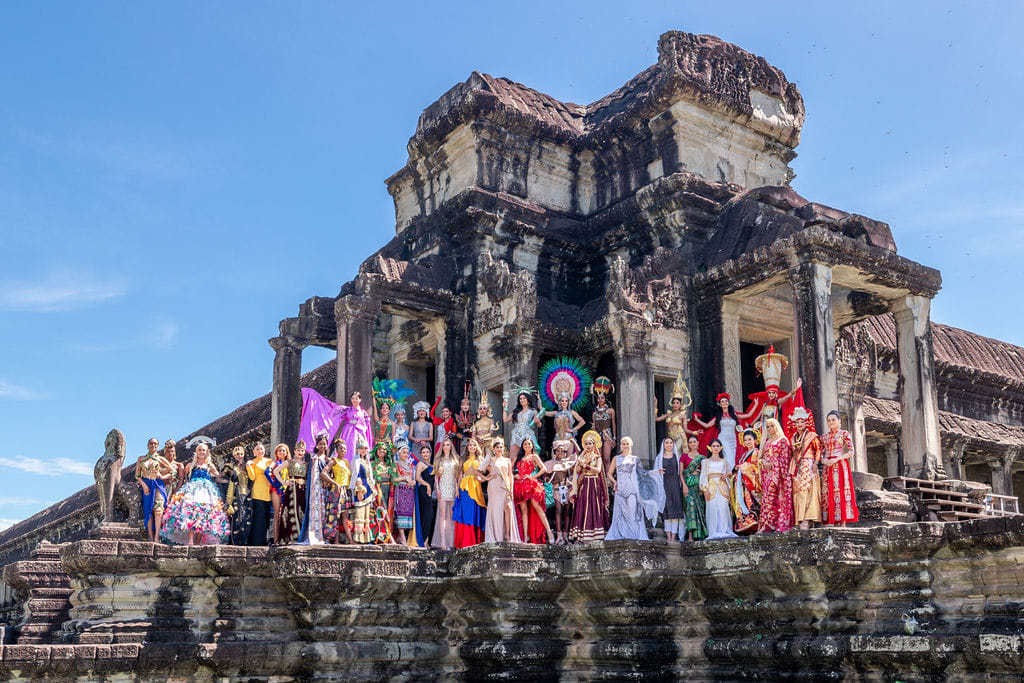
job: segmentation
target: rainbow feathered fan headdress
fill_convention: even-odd
[[[406,382],[402,380],[391,379],[383,380],[379,378],[374,378],[372,384],[374,397],[378,406],[387,405],[391,408],[396,404],[404,402],[405,399],[415,394],[414,390],[407,386]]]
[[[541,398],[545,408],[549,410],[559,410],[558,398],[564,394],[569,396],[571,409],[578,410],[586,405],[589,399],[589,391],[592,381],[592,374],[578,359],[565,357],[556,357],[543,365],[539,372],[539,385]]]

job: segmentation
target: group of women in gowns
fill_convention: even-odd
[[[828,433],[822,438],[807,430],[789,439],[776,419],[765,420],[762,444],[754,431],[744,430],[726,395],[720,396],[717,415],[696,425],[716,432],[705,453],[674,395],[671,411],[655,418],[665,422],[669,436],[661,442],[653,467],[647,470],[628,436],[614,443],[614,413],[602,393],[593,426],[577,443],[574,434],[586,423],[563,399],[555,411],[541,411],[527,392],[518,395],[514,412],[505,407],[503,421],[513,423],[510,454],[502,439],[493,437],[497,424],[482,407],[468,431],[447,412],[436,418],[436,405],[416,404],[416,419],[407,433],[384,409],[368,416],[356,391],[342,411],[342,425],[329,453],[326,433],[318,435],[313,453],[307,454],[301,441],[293,453],[284,443],[275,447],[273,464],[255,476],[266,476],[274,489],[274,541],[281,544],[360,543],[402,543],[416,547],[460,548],[486,542],[580,543],[604,539],[645,539],[660,513],[669,541],[729,538],[755,532],[787,531],[796,523],[844,524],[859,519],[849,462],[853,449],[850,434],[839,428],[838,412],[828,414]],[[238,447],[220,474],[210,460],[209,449],[202,443],[186,472],[187,482],[164,504],[162,538],[177,543],[229,542],[243,544],[251,536],[253,475]],[[144,504],[157,508],[164,501],[157,458],[140,458],[140,484],[145,483]],[[543,416],[555,417],[554,457],[546,461],[540,457],[536,432]],[[554,506],[557,537],[546,512]],[[218,492],[214,480],[226,485],[226,491]]]

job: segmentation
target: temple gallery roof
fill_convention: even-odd
[[[936,323],[931,324],[935,362],[969,370],[981,371],[998,378],[1024,384],[1024,348],[961,329]],[[867,318],[856,324],[865,328],[873,341],[880,346],[895,349],[897,341],[895,322],[891,314]]]
[[[529,120],[546,130],[553,138],[567,141],[587,136],[598,138],[615,134],[620,124],[636,115],[650,115],[664,110],[667,104],[681,96],[706,107],[726,114],[750,119],[781,142],[790,146],[797,145],[805,114],[803,100],[797,87],[786,79],[785,74],[762,58],[714,36],[671,31],[659,37],[658,62],[640,73],[615,91],[588,105],[564,102],[509,79],[473,72],[467,80],[454,86],[421,114],[411,146],[425,140],[442,138],[476,112],[487,110]]]

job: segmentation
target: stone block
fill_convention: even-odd
[[[853,471],[852,476],[855,490],[877,491],[882,489],[883,478],[879,475],[867,472]]]

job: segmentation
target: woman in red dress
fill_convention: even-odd
[[[842,430],[839,413],[833,410],[826,416],[826,423],[829,430],[823,439],[822,508],[822,520],[824,524],[836,524],[843,527],[848,522],[856,522],[859,518],[859,511],[856,501],[856,493],[853,485],[850,460],[854,453],[852,437],[848,431]]]
[[[759,464],[762,493],[758,533],[788,531],[792,526],[794,512],[793,507],[792,480],[789,469],[791,456],[791,445],[777,419],[771,418],[765,422],[765,440],[763,445]]]
[[[532,438],[526,438],[522,443],[521,450],[514,469],[513,499],[519,511],[520,519],[521,538],[535,544],[554,543],[554,538],[547,517],[544,505],[545,501],[544,485],[536,478],[545,472],[544,464],[536,453],[536,446]]]

